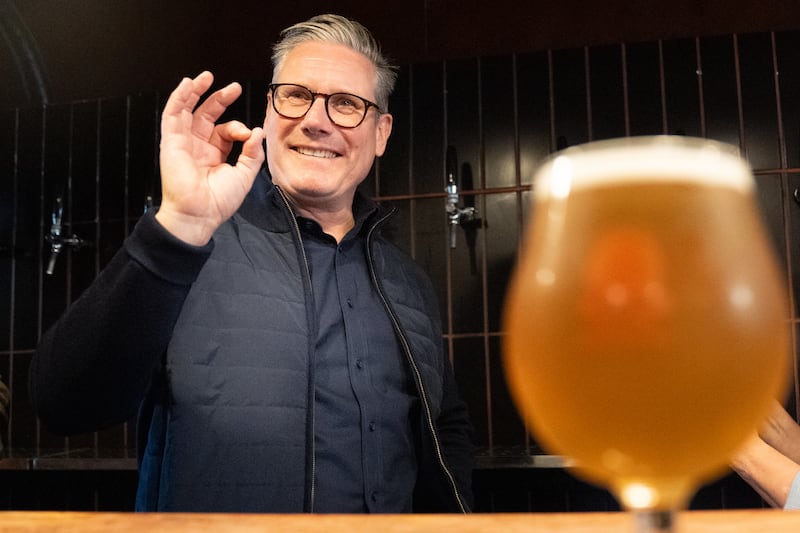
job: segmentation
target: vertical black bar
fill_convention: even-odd
[[[623,104],[624,128],[625,136],[628,137],[631,135],[630,104],[628,76],[628,55],[625,43],[621,43],[620,48],[620,52],[622,67],[622,84]]]
[[[44,164],[47,130],[47,106],[42,109],[41,126],[40,154],[39,175],[39,203],[38,208],[39,229],[37,243],[38,256],[37,279],[37,341],[41,336],[43,329],[43,318],[42,314],[44,297],[43,292],[43,283],[42,274],[44,270],[42,260],[43,248],[42,243],[45,230],[44,222],[46,215],[44,207],[45,173],[45,168]],[[35,424],[36,428],[35,447],[37,455],[41,453],[41,425],[37,417]]]
[[[795,303],[793,277],[793,258],[791,242],[792,236],[790,219],[792,208],[796,207],[791,190],[789,175],[785,172],[781,172],[780,176],[783,199],[782,204],[783,208],[784,232],[783,238],[786,251],[786,280],[791,304],[789,309],[796,309]],[[777,128],[780,168],[785,171],[788,167],[788,162],[782,105],[777,48],[775,32],[770,32],[771,56],[775,97],[775,107]],[[800,404],[800,387],[798,363],[798,336],[797,328],[792,328],[792,367],[795,411]]]
[[[10,178],[0,183],[0,198],[7,198],[8,204],[3,206],[3,211],[9,215],[0,229],[2,233],[2,245],[8,246],[8,252],[0,260],[0,268],[8,272],[8,276],[0,278],[3,282],[0,292],[4,297],[1,305],[8,305],[7,310],[0,311],[0,316],[4,317],[0,337],[2,344],[0,348],[0,373],[12,400],[9,407],[8,418],[5,429],[9,456],[14,457],[13,419],[14,415],[14,372],[15,344],[14,340],[16,296],[16,269],[18,250],[18,224],[19,152],[20,119],[19,110],[15,109],[1,115],[3,117],[0,147],[0,154],[4,155],[0,161],[0,169]]]
[[[103,111],[102,100],[97,100],[96,105],[95,134],[95,144],[96,148],[95,155],[94,192],[95,199],[94,206],[94,230],[93,241],[95,244],[90,251],[93,256],[93,279],[97,278],[100,268],[100,252],[102,240],[101,207],[102,200],[100,183],[102,158],[103,154],[103,140],[102,131]],[[99,433],[95,431],[92,437],[92,452],[94,457],[100,457],[100,446]],[[97,502],[95,497],[95,510],[97,510]],[[85,238],[89,238],[88,234]]]
[[[479,153],[478,160],[478,188],[483,189],[489,181],[486,175],[487,169],[485,119],[484,101],[487,91],[484,82],[484,74],[483,63],[479,58],[477,62],[478,118]],[[494,451],[494,431],[492,385],[491,359],[488,351],[484,348],[483,352],[485,397],[487,417],[487,436],[490,453]],[[487,284],[485,262],[486,252],[483,256],[484,262],[481,271],[481,307],[484,317],[488,307]],[[483,243],[483,250],[486,250],[485,239],[486,232],[482,231],[480,236]],[[486,328],[485,322],[482,320],[484,331]],[[485,201],[479,204],[485,206]]]
[[[772,63],[773,79],[775,95],[776,115],[780,168],[784,169],[788,168],[788,163],[782,106],[777,49],[775,32],[770,32],[771,57]]]
[[[123,191],[123,205],[122,209],[123,223],[123,234],[127,237],[130,230],[130,194],[131,164],[130,160],[131,152],[131,98],[129,95],[125,100],[124,140],[124,167],[123,174],[124,178]]]
[[[746,143],[744,121],[743,94],[742,91],[742,77],[739,47],[738,35],[733,34],[733,52],[735,71],[736,88],[739,137],[739,147],[742,154],[746,157]]]
[[[408,140],[408,173],[407,177],[408,187],[408,192],[412,194],[415,190],[414,170],[416,159],[416,152],[414,149],[414,133],[416,125],[415,108],[415,70],[412,65],[409,69],[408,114],[409,119]],[[414,221],[416,218],[416,202],[412,198],[409,203],[409,250],[413,257],[416,257],[417,244],[414,229]]]
[[[702,58],[699,38],[695,38],[695,47],[696,67],[698,96],[698,103],[700,126],[700,137],[707,137],[705,106],[704,87],[704,75],[702,63]]]
[[[72,103],[69,108],[70,112],[69,117],[69,128],[67,144],[68,148],[67,185],[67,189],[64,193],[64,201],[65,203],[63,223],[67,236],[74,227],[73,218],[75,205],[74,201],[75,191],[74,185],[75,133],[75,110],[76,104]],[[61,252],[62,257],[60,259],[66,273],[66,284],[64,308],[70,305],[72,298],[72,254],[66,249]],[[70,452],[72,437],[67,435],[64,439],[64,450],[68,457]]]
[[[548,48],[547,53],[548,79],[548,96],[550,116],[549,115],[550,138],[550,152],[556,151],[556,116],[555,93],[554,68],[553,61],[553,51]]]
[[[584,45],[583,49],[584,67],[586,111],[587,121],[586,119],[587,141],[592,141],[594,137],[593,119],[592,100],[592,93],[591,72],[589,47]]]
[[[660,95],[662,122],[662,133],[666,135],[669,131],[667,108],[666,79],[665,70],[663,40],[658,40],[658,63],[659,73]]]

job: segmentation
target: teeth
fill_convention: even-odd
[[[334,152],[318,149],[314,149],[299,147],[295,149],[301,154],[315,157],[328,158],[334,158],[338,155]]]

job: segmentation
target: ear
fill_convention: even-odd
[[[378,157],[382,156],[385,150],[392,128],[393,118],[391,114],[385,113],[378,118],[376,130],[375,156]]]

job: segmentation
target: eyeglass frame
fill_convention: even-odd
[[[358,128],[364,121],[370,108],[374,107],[379,113],[383,113],[379,105],[358,95],[345,92],[339,92],[328,94],[320,92],[316,92],[302,85],[294,83],[273,83],[268,85],[268,90],[271,96],[272,106],[275,112],[280,116],[289,119],[296,119],[303,118],[310,110],[313,106],[318,96],[324,97],[324,106],[326,114],[333,124],[339,127],[349,129]],[[339,124],[332,118],[328,107],[331,96],[344,95],[356,98],[364,102],[365,106],[364,112],[359,122],[352,126],[347,126]],[[277,109],[275,91],[281,86],[293,86],[301,88],[307,91],[311,96],[311,101],[306,110],[300,115],[296,117],[288,116],[282,113]]]

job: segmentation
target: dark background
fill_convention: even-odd
[[[262,0],[195,1],[179,0],[0,0],[0,26],[7,43],[0,42],[0,108],[23,105],[38,100],[42,85],[51,104],[89,98],[119,96],[144,91],[172,88],[181,78],[209,68],[222,81],[264,79],[270,74],[269,51],[281,28],[322,12],[335,12],[358,19],[373,31],[387,54],[399,64],[616,43],[660,39],[796,29],[800,21],[799,0],[677,0],[669,1],[635,0],[567,0],[545,1],[505,0],[448,0],[368,1],[360,0],[275,2]]]

